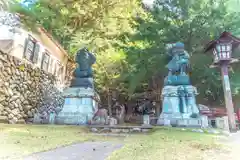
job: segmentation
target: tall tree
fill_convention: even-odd
[[[235,35],[239,35],[240,31],[238,27],[240,23],[239,13],[229,9],[232,0],[175,0],[168,1],[162,0],[156,0],[154,6],[146,7],[145,13],[141,7],[141,3],[137,0],[128,1],[108,0],[104,1],[98,0],[81,0],[77,1],[65,0],[56,0],[52,1],[40,0],[37,3],[28,9],[14,5],[13,10],[22,13],[25,17],[25,22],[32,25],[39,24],[49,31],[65,48],[73,56],[78,48],[86,45],[97,53],[98,62],[95,66],[96,70],[96,82],[99,92],[104,93],[110,88],[116,88],[131,95],[137,91],[142,91],[148,87],[150,83],[153,89],[157,94],[162,87],[162,82],[164,77],[167,73],[165,66],[168,60],[165,54],[165,45],[172,42],[181,41],[185,43],[186,49],[191,55],[192,70],[191,77],[193,84],[197,86],[200,92],[200,98],[208,103],[213,102],[219,103],[222,99],[222,88],[218,70],[208,69],[211,62],[210,56],[202,54],[204,44],[225,30],[232,32]],[[233,90],[238,94],[239,82],[239,75],[234,72],[231,76]]]
[[[208,103],[213,102],[219,103],[222,99],[222,88],[218,70],[208,69],[211,62],[211,56],[203,54],[203,48],[206,43],[214,38],[223,31],[229,31],[237,35],[240,31],[237,27],[240,23],[239,13],[231,12],[228,9],[227,1],[203,0],[196,1],[178,0],[165,1],[161,0],[156,0],[155,5],[152,9],[149,10],[149,16],[140,18],[136,26],[138,29],[137,33],[130,38],[128,43],[134,44],[136,46],[124,46],[128,58],[127,59],[129,63],[134,62],[135,69],[129,72],[131,84],[137,84],[131,86],[133,90],[142,82],[144,82],[154,75],[167,75],[164,72],[166,63],[167,63],[165,55],[165,45],[168,43],[180,41],[185,43],[186,49],[191,54],[192,71],[191,76],[193,84],[197,86],[202,96],[201,99],[205,99]],[[233,74],[232,77],[237,76],[237,74]]]
[[[99,92],[105,93],[110,87],[116,88],[116,86],[120,88],[116,82],[119,78],[118,77],[121,72],[121,67],[128,67],[124,62],[125,55],[119,48],[118,50],[117,44],[121,44],[126,37],[126,36],[134,33],[133,23],[136,16],[142,14],[143,10],[138,0],[134,0],[130,1],[126,0],[121,1],[115,0],[107,0],[103,1],[99,0],[82,0],[78,1],[60,0],[49,1],[45,0],[38,0],[33,6],[26,8],[14,5],[11,9],[24,15],[23,19],[25,23],[32,28],[36,27],[36,24],[39,24],[48,30],[69,52],[73,57],[79,47],[86,46],[96,53],[98,58],[97,63],[95,66],[96,70],[96,82]],[[125,87],[121,87],[123,91]]]

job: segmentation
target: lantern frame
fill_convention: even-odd
[[[232,57],[232,44],[231,40],[230,42],[224,42],[218,41],[212,50],[213,50],[214,62],[215,63],[217,63],[221,61],[231,61]]]
[[[210,68],[214,68],[218,66],[220,63],[220,65],[224,63],[225,65],[226,63],[229,64],[239,62],[240,58],[233,58],[232,55],[233,50],[237,48],[240,44],[240,38],[234,36],[229,32],[224,31],[220,36],[219,38],[211,41],[205,46],[204,52],[206,53],[211,50],[213,55],[213,63],[210,67]]]

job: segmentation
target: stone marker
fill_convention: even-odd
[[[150,125],[150,116],[148,115],[143,115],[143,125]]]
[[[40,114],[36,113],[34,116],[33,121],[33,123],[37,124],[41,124],[42,122],[42,118],[41,120]]]
[[[117,125],[117,119],[116,119],[112,117],[110,118],[109,119],[109,125],[112,126]]]
[[[49,118],[49,124],[54,124],[55,122],[55,118],[56,114],[54,113],[50,113]]]
[[[208,117],[204,115],[201,115],[201,124],[202,122],[201,127],[203,128],[207,128],[209,125]]]
[[[226,131],[229,131],[229,128],[228,117],[226,116],[222,117],[217,117],[216,120],[216,127],[220,129],[222,129]]]

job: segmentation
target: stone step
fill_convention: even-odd
[[[108,132],[115,133],[145,133],[150,131],[154,128],[151,126],[89,126],[91,132],[99,133],[103,133],[104,131],[104,133]]]

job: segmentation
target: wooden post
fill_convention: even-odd
[[[232,100],[232,96],[230,86],[228,72],[228,68],[227,64],[224,63],[220,65],[221,69],[222,80],[224,93],[225,103],[227,111],[227,113],[229,121],[229,128],[231,132],[237,131],[236,130],[236,122],[235,117],[233,104]]]

